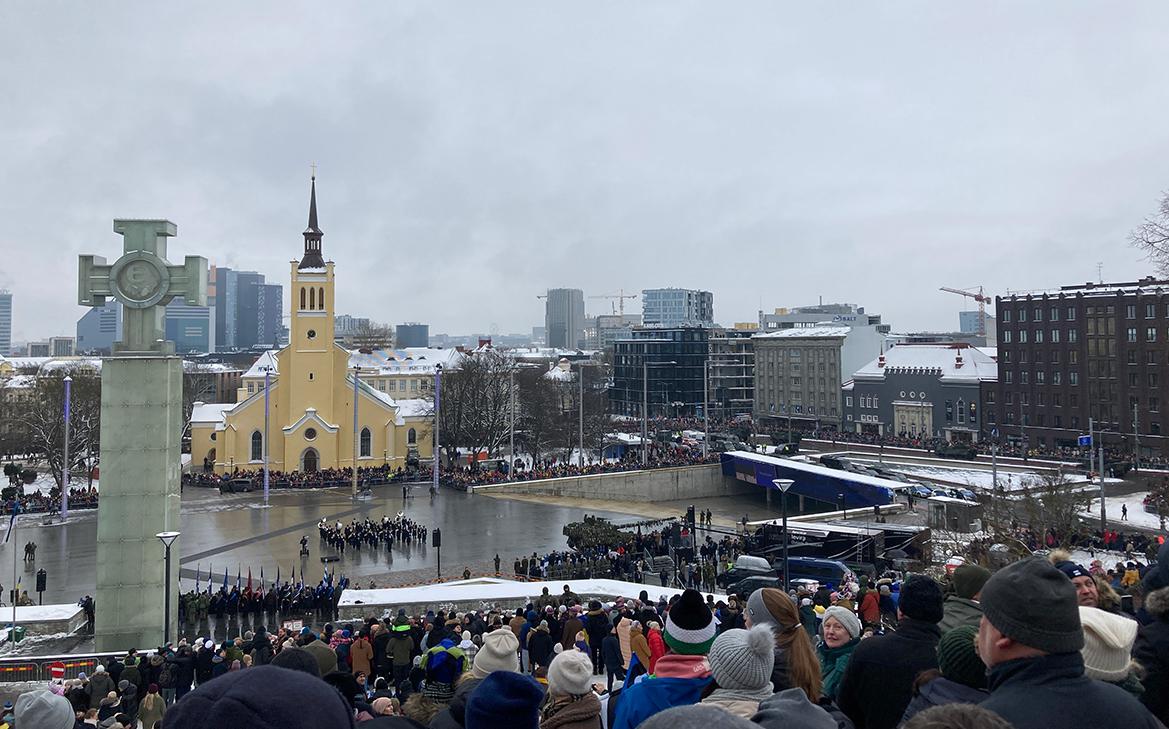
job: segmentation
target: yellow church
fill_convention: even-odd
[[[192,459],[196,468],[202,463],[211,465],[216,473],[259,469],[263,466],[265,429],[269,438],[268,458],[271,471],[312,471],[353,466],[355,454],[358,467],[389,466],[406,468],[407,458],[432,459],[432,405],[425,399],[395,399],[358,378],[355,391],[355,373],[349,369],[351,352],[334,342],[334,263],[323,259],[321,251],[322,232],[318,226],[314,174],[311,185],[308,228],[304,231],[304,252],[300,261],[291,260],[290,317],[290,343],[280,350],[264,353],[244,377],[237,404],[195,404],[190,418]],[[267,424],[265,428],[265,375],[268,383]]]

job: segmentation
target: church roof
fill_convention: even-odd
[[[297,270],[314,269],[325,269],[325,263],[321,254],[321,241],[323,234],[318,225],[316,197],[315,192],[315,173],[312,177],[308,225],[303,234],[304,238],[304,253]]]
[[[454,348],[413,347],[398,349],[378,349],[367,352],[356,350],[351,351],[348,365],[350,369],[360,366],[365,371],[377,369],[380,374],[390,375],[395,374],[433,374],[436,364],[441,364],[444,370],[458,368],[464,353]]]
[[[266,371],[270,371],[274,375],[279,373],[277,350],[268,350],[261,354],[247,371],[241,376],[247,378],[256,377],[263,378]]]
[[[190,423],[218,423],[222,421],[225,412],[232,410],[237,403],[203,403],[199,402],[194,405],[190,418]]]

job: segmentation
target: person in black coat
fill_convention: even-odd
[[[1016,729],[1047,729],[1051,727],[1116,727],[1150,729],[1163,726],[1139,701],[1121,687],[1084,676],[1084,637],[1075,588],[1069,579],[1045,559],[1038,557],[1019,561],[995,573],[981,591],[980,602],[984,615],[981,621],[977,641],[979,655],[988,668],[989,697],[980,706],[1001,716]]]
[[[590,651],[590,657],[593,663],[595,673],[600,674],[604,669],[604,664],[601,655],[601,648],[604,638],[612,631],[612,624],[607,613],[603,610],[600,602],[592,600],[589,604],[589,610],[583,620],[589,643]]]
[[[264,665],[269,664],[273,656],[273,651],[270,637],[264,626],[259,626],[256,630],[250,645],[246,646],[246,652],[252,656],[253,661],[253,665]]]
[[[1133,657],[1147,671],[1142,684],[1145,690],[1141,698],[1145,706],[1163,723],[1169,724],[1169,587],[1164,587],[1147,594],[1142,608],[1152,621],[1139,630],[1134,646]]]
[[[533,669],[541,666],[545,668],[549,666],[554,655],[554,647],[555,643],[550,634],[547,622],[541,621],[536,629],[529,631],[528,640],[528,646],[530,662]]]
[[[198,684],[204,683],[212,678],[213,660],[214,654],[213,645],[209,639],[201,646],[199,646],[195,657],[195,676]]]
[[[937,582],[926,576],[914,575],[902,585],[897,632],[861,641],[854,651],[838,690],[837,701],[841,709],[858,729],[896,729],[912,697],[914,682],[919,672],[938,667],[937,650],[940,634],[937,624],[943,617],[943,594]]]
[[[607,691],[612,691],[614,678],[624,682],[625,674],[623,665],[624,661],[617,632],[617,627],[622,619],[619,616],[610,633],[603,638],[601,645],[602,658],[607,676]]]
[[[191,690],[195,672],[195,658],[189,646],[184,645],[179,647],[178,652],[167,657],[167,662],[172,664],[173,679],[175,695],[175,700],[180,699]]]

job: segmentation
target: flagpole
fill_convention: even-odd
[[[14,643],[15,638],[16,620],[16,608],[19,597],[17,589],[17,566],[16,555],[18,539],[12,540],[13,548],[13,578],[12,587],[13,591],[12,600],[12,624],[9,639],[10,643]],[[13,503],[13,513],[10,534],[15,535],[17,528],[17,516],[19,512],[19,491]]]

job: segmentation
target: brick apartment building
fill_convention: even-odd
[[[1135,282],[1073,285],[1049,291],[995,297],[998,322],[998,380],[988,398],[984,431],[997,427],[1004,441],[1048,448],[1076,446],[1078,436],[1087,432],[1092,418],[1107,447],[1132,452],[1135,440],[1142,456],[1169,455],[1169,425],[1160,406],[1167,403],[1162,393],[1169,375],[1169,281],[1148,277]]]

